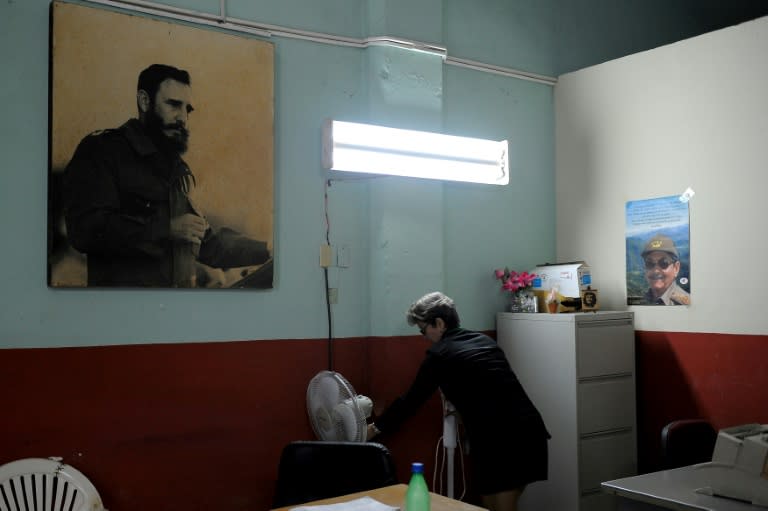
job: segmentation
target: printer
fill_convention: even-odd
[[[694,465],[694,469],[700,472],[706,485],[696,490],[697,492],[715,496],[726,497],[748,502],[754,505],[768,507],[768,424],[747,424],[719,430],[711,462]]]

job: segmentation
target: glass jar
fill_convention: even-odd
[[[521,289],[513,293],[511,293],[510,298],[509,312],[515,312],[534,313],[538,312],[538,304],[536,295],[529,289]]]

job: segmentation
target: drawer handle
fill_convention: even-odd
[[[616,428],[608,430],[604,430],[596,432],[585,433],[580,435],[580,439],[586,439],[598,437],[629,433],[633,431],[633,427],[623,427],[621,428]]]
[[[583,383],[596,381],[616,379],[620,379],[631,378],[634,374],[631,372],[623,372],[619,373],[616,373],[600,375],[579,378],[579,383]]]
[[[579,329],[580,328],[601,327],[620,326],[628,325],[632,324],[632,319],[616,319],[614,320],[606,320],[590,322],[583,322],[578,324]]]

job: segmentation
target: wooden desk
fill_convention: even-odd
[[[398,484],[382,488],[350,494],[344,496],[320,500],[307,503],[301,505],[308,505],[330,504],[344,502],[366,496],[370,497],[385,504],[398,507],[402,505],[407,488],[407,484]],[[485,511],[484,508],[479,507],[430,492],[431,498],[431,511]],[[300,505],[298,504],[271,510],[274,511],[288,511]]]
[[[618,509],[622,511],[670,510],[681,511],[757,511],[765,508],[754,506],[748,503],[722,497],[717,497],[695,492],[695,490],[708,485],[703,473],[688,466],[603,482],[602,491],[618,496],[619,505]]]

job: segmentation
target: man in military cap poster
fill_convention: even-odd
[[[645,305],[690,305],[690,294],[680,286],[677,280],[681,267],[680,257],[674,241],[668,236],[661,234],[655,234],[646,244],[641,255],[643,260],[646,281],[649,287],[644,296]]]
[[[679,196],[667,196],[650,199],[626,202],[626,230],[627,305],[691,305],[690,284],[690,257],[689,204]]]

